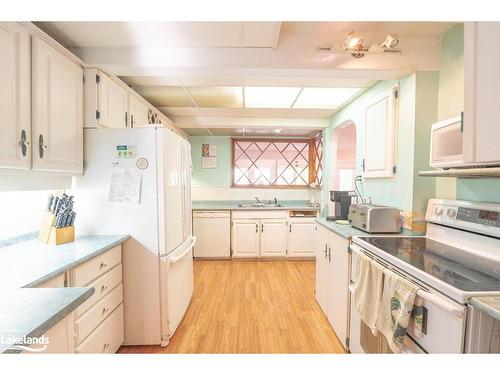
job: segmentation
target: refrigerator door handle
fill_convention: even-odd
[[[168,263],[173,264],[177,262],[183,258],[194,246],[196,242],[196,237],[192,236],[191,238],[190,236],[191,243],[186,249],[179,254],[175,254],[175,250],[173,254],[165,255],[160,257],[161,260]]]

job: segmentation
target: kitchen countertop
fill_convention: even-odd
[[[496,320],[500,320],[500,297],[496,296],[486,296],[482,297],[475,297],[471,298],[469,303],[480,310],[496,319]]]
[[[319,210],[319,207],[311,207],[307,205],[307,201],[301,200],[297,200],[277,201],[282,207],[239,207],[239,204],[248,204],[256,202],[254,201],[247,201],[230,200],[226,201],[192,201],[192,209],[195,210],[291,210],[289,209],[298,210]]]
[[[6,331],[12,331],[8,336],[17,337],[29,336],[34,337],[40,336],[90,297],[94,292],[93,288],[33,288],[73,268],[127,240],[129,235],[101,235],[97,236],[80,236],[73,242],[57,246],[44,244],[35,239],[16,243],[5,247],[0,248],[0,291],[2,300],[8,303],[0,303],[0,335]],[[6,351],[10,347],[10,343],[4,343],[0,339],[0,353]]]
[[[381,236],[420,236],[423,234],[416,233],[403,229],[401,233],[387,234],[372,234],[365,232],[353,227],[348,224],[344,225],[329,221],[324,218],[316,218],[315,221],[319,224],[323,226],[341,236],[347,239],[351,239],[352,237]]]

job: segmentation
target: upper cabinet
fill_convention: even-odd
[[[0,48],[2,52],[0,56],[0,115],[2,119],[0,123],[0,169],[22,169],[48,172],[80,174],[83,170],[83,71],[78,59],[69,53],[65,54],[63,49],[55,43],[50,44],[50,38],[38,36],[44,34],[20,23],[0,23]]]
[[[118,78],[112,75],[109,75],[95,68],[86,68],[84,71],[84,101],[85,105],[84,112],[84,126],[91,128],[99,127],[114,128],[141,127],[154,125],[159,126],[168,126],[178,133],[170,120],[155,108]]]
[[[78,173],[83,173],[83,68],[65,56],[50,45],[35,35],[32,40],[32,102],[33,170]]]
[[[128,108],[130,123],[131,127],[140,127],[148,125],[148,107],[135,95],[128,93]]]
[[[393,177],[395,173],[395,155],[397,111],[398,88],[394,87],[388,90],[374,100],[365,110],[365,134],[363,166],[363,178],[384,178]]]
[[[30,33],[17,23],[0,23],[0,48],[1,52],[0,61],[0,119],[0,168],[29,169],[31,165],[31,105],[30,101],[31,91],[30,70],[31,66],[30,57]]]
[[[85,69],[85,74],[84,96],[85,106],[84,121],[85,127],[95,127],[97,126],[109,128],[123,128],[128,127],[129,123],[128,116],[128,93],[124,87],[104,73],[93,68],[91,69]]]
[[[500,84],[500,79],[498,73],[498,58],[500,54],[494,47],[500,45],[500,22],[472,22],[465,23],[464,34],[464,72],[465,76],[464,89],[465,94],[464,105],[464,125],[463,132],[464,161],[468,164],[500,164],[500,149],[497,142],[500,137],[500,107],[498,99],[498,88]]]

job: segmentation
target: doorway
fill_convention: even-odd
[[[333,130],[332,136],[330,142],[331,158],[329,178],[329,190],[354,190],[354,179],[356,175],[356,128],[355,123],[351,120],[349,120],[340,125]]]

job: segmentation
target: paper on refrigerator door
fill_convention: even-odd
[[[120,203],[136,204],[140,203],[140,192],[142,175],[132,166],[128,166],[114,165],[112,171],[109,192],[108,197],[108,201]]]

